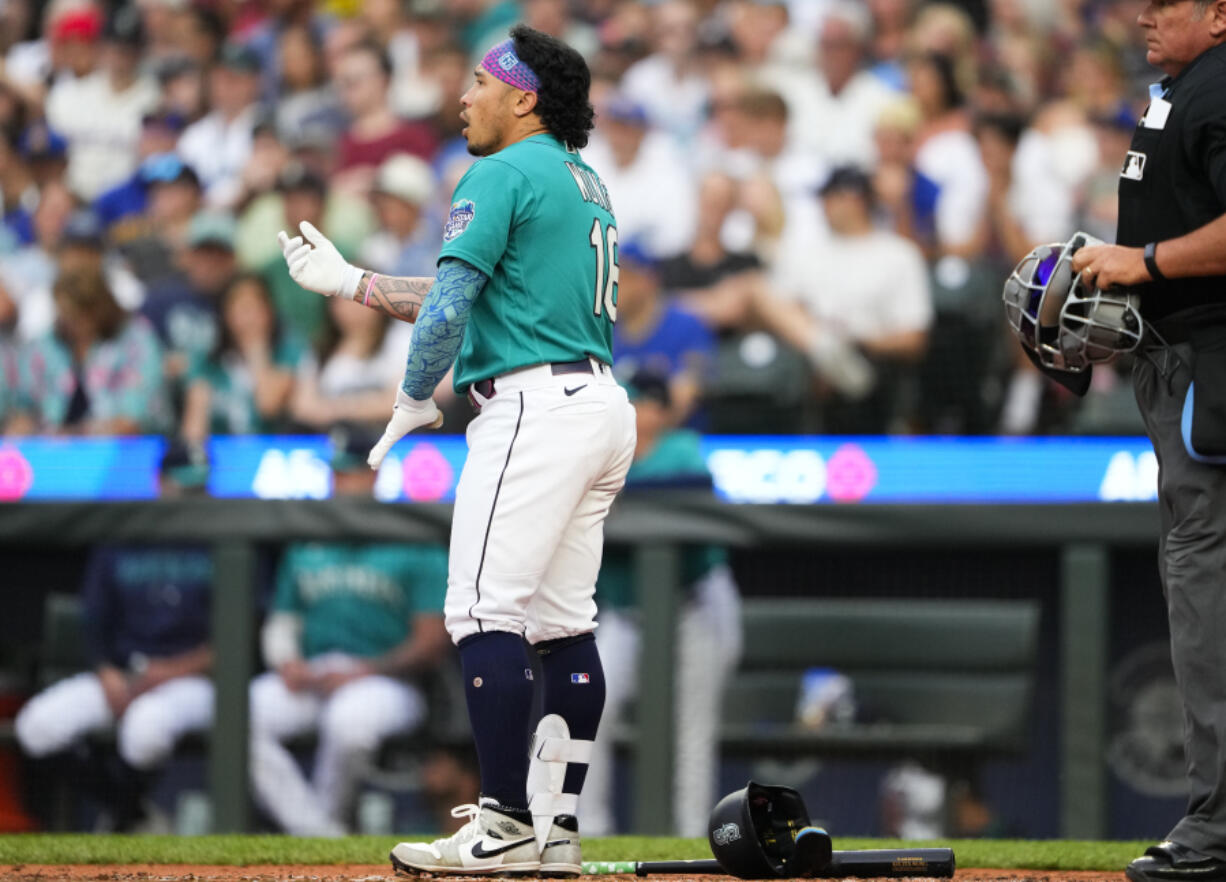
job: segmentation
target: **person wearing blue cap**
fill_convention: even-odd
[[[700,408],[702,386],[714,360],[716,338],[701,320],[666,296],[661,283],[658,263],[637,238],[621,244],[619,252],[619,320],[614,330],[614,353],[619,378],[626,378],[641,370],[654,370],[665,378],[669,388],[669,425],[700,427],[704,418]]]
[[[673,138],[652,127],[645,105],[623,94],[613,94],[597,107],[596,127],[585,157],[604,182],[617,213],[621,240],[639,239],[649,244],[652,255],[670,257],[682,252],[692,238],[697,225],[696,196],[690,163]]]

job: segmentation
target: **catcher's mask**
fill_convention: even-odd
[[[791,857],[797,832],[811,823],[800,793],[788,787],[763,785],[750,781],[747,786],[722,798],[713,809],[709,821],[709,842],[714,856],[725,871],[742,879],[767,879],[785,876],[785,862]]]
[[[1004,284],[1002,296],[1010,328],[1023,346],[1034,354],[1042,367],[1078,373],[1093,364],[1109,362],[1117,356],[1135,349],[1141,341],[1144,325],[1138,308],[1139,296],[1126,289],[1099,290],[1084,283],[1080,273],[1073,275],[1071,260],[1076,251],[1086,244],[1101,244],[1101,240],[1079,231],[1066,243],[1055,243],[1037,246],[1018,263]]]

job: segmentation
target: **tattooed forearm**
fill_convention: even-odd
[[[473,303],[489,277],[470,265],[457,259],[444,259],[440,265],[437,278],[414,329],[402,387],[407,394],[420,401],[429,396],[450,367],[458,352]]]
[[[355,301],[382,312],[395,319],[411,323],[415,321],[423,303],[434,281],[432,277],[401,277],[378,275],[365,271],[353,297]],[[372,277],[376,275],[373,287],[369,284]],[[365,298],[368,287],[370,291],[369,301]]]

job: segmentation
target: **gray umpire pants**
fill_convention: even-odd
[[[1181,437],[1182,406],[1190,382],[1191,348],[1179,343],[1168,350],[1150,348],[1137,360],[1134,371],[1135,396],[1158,460],[1161,533],[1159,540],[1159,569],[1168,612],[1173,668],[1184,711],[1185,755],[1189,793],[1188,811],[1169,834],[1168,839],[1226,861],[1226,467],[1199,463],[1188,456]]]

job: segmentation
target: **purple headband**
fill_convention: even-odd
[[[481,65],[489,74],[518,89],[531,92],[538,92],[540,84],[539,77],[517,56],[512,39],[507,39],[491,48],[482,59]]]

